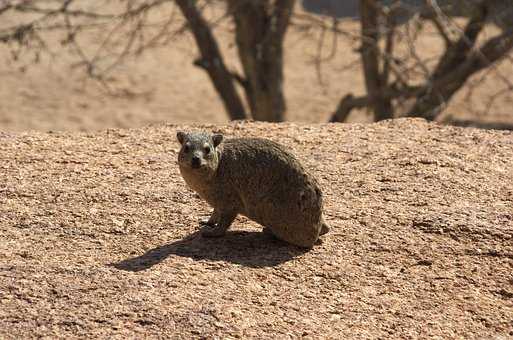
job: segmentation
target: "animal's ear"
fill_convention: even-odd
[[[216,147],[221,143],[223,139],[223,135],[221,134],[214,134],[212,137],[214,147]]]
[[[183,145],[186,139],[186,133],[181,131],[178,131],[176,136],[177,138],[177,139],[181,145]]]

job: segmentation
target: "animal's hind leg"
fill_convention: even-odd
[[[288,243],[304,248],[311,248],[315,245],[318,238],[319,231],[320,226],[317,224],[314,226],[301,226],[298,228],[276,228],[273,234],[279,239]]]
[[[201,229],[202,236],[207,237],[219,237],[224,236],[229,228],[236,217],[238,213],[230,212],[218,212],[218,222],[215,227],[209,226],[205,227]]]

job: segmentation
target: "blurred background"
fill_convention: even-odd
[[[513,130],[513,1],[445,0],[405,0],[401,1],[357,0],[342,1],[330,0],[228,0],[224,1],[158,0],[62,0],[0,0],[0,131],[49,130],[89,131],[114,127],[130,128],[155,123],[223,123],[233,119],[310,122],[369,122],[396,117],[420,117],[449,124]]]

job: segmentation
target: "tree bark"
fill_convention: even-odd
[[[273,1],[267,0],[256,1],[246,0],[229,0],[229,11],[233,16],[236,26],[236,42],[246,81],[245,89],[252,115],[255,120],[279,122],[285,119],[286,104],[283,91],[283,43],[290,19],[295,0],[277,0]]]
[[[378,21],[379,11],[375,0],[360,0],[360,14],[362,41],[361,52],[366,88],[368,95],[371,100],[375,118],[376,121],[393,118],[393,110],[391,101],[381,95],[383,88],[387,86],[382,82],[387,80],[382,75],[380,69],[380,56],[378,44],[379,35],[378,32]]]
[[[220,96],[227,112],[231,120],[243,119],[247,118],[242,100],[236,90],[232,76],[225,64],[217,43],[208,24],[204,19],[196,6],[196,0],[175,0],[187,22],[192,32],[201,56],[198,60],[195,61],[195,65],[204,69],[209,76],[216,90]]]

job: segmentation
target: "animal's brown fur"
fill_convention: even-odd
[[[329,228],[322,218],[322,194],[317,182],[303,167],[298,160],[281,145],[266,139],[252,138],[229,139],[221,143],[222,135],[211,135],[204,133],[187,133],[180,132],[176,135],[182,146],[178,159],[180,171],[187,184],[212,206],[214,210],[206,226],[202,230],[202,235],[209,237],[223,236],[238,214],[244,215],[265,227],[279,239],[303,247],[313,247],[319,236],[328,232]]]

